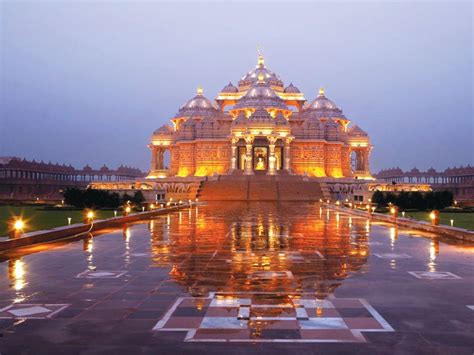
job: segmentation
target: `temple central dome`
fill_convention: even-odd
[[[259,74],[257,80],[247,92],[237,103],[235,106],[235,109],[243,108],[256,107],[270,107],[284,109],[288,109],[284,102],[275,92],[270,85],[269,81],[265,77],[263,74]]]
[[[259,77],[263,75],[264,79],[269,82],[273,86],[275,86],[283,88],[283,83],[279,76],[265,66],[263,56],[259,53],[258,59],[258,63],[255,69],[252,70],[242,77],[238,84],[239,88],[251,85],[257,82]]]

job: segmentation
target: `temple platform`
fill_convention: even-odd
[[[255,175],[249,176],[223,175],[216,180],[208,181],[202,181],[199,189],[197,195],[200,201],[318,201],[324,197],[320,182],[306,179],[300,176],[275,176]]]

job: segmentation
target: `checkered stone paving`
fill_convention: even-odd
[[[437,280],[447,280],[460,279],[462,278],[450,272],[440,271],[409,271],[408,273],[415,277],[420,279]]]
[[[75,277],[78,278],[86,278],[97,279],[101,279],[105,278],[110,279],[118,278],[122,276],[127,272],[125,271],[120,271],[98,270],[87,270],[83,272],[82,272]]]
[[[375,256],[382,259],[407,259],[411,258],[411,256],[407,254],[388,253],[374,253]]]
[[[46,319],[51,318],[55,315],[63,310],[69,306],[69,304],[23,304],[13,304],[1,309],[0,310],[0,319],[12,319],[16,318],[21,319]]]
[[[187,332],[183,341],[190,342],[350,342],[366,342],[363,332],[390,332],[395,331],[368,302],[362,299],[340,299],[333,297],[323,300],[316,300],[313,294],[305,294],[290,296],[279,296],[274,294],[258,293],[212,293],[207,297],[196,298],[188,297],[179,297],[159,322],[153,327],[153,331],[176,331]]]

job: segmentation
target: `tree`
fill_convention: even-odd
[[[375,191],[372,197],[373,204],[374,203],[378,205],[383,206],[387,203],[385,201],[385,197],[383,193],[384,192],[379,191]]]
[[[114,192],[110,192],[106,190],[87,189],[83,190],[75,188],[67,188],[63,194],[66,204],[71,205],[78,208],[105,208],[103,207],[115,208],[119,206],[120,202],[120,198],[118,194]]]
[[[141,190],[136,190],[132,199],[132,202],[138,205],[145,201],[145,199],[143,194]]]

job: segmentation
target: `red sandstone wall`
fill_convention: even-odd
[[[345,146],[341,148],[341,152],[342,172],[344,176],[345,177],[352,177],[351,157],[350,156],[350,147],[345,147]]]
[[[189,176],[194,175],[195,170],[194,147],[194,143],[187,143],[182,142],[178,143],[179,149],[179,163],[178,176]]]
[[[336,143],[329,143],[325,145],[326,156],[326,160],[325,167],[327,176],[338,178],[343,177],[342,166],[342,156],[341,152],[342,144]]]
[[[199,141],[195,143],[195,160],[196,164],[195,169],[195,175],[200,176],[210,176],[216,173],[221,174],[225,174],[230,168],[231,148],[230,143],[226,141],[221,142]]]
[[[299,142],[295,141],[291,144],[290,153],[291,168],[294,173],[302,175],[306,172],[309,176],[322,177],[326,176],[325,171],[325,151],[323,142],[318,143],[312,142]]]

